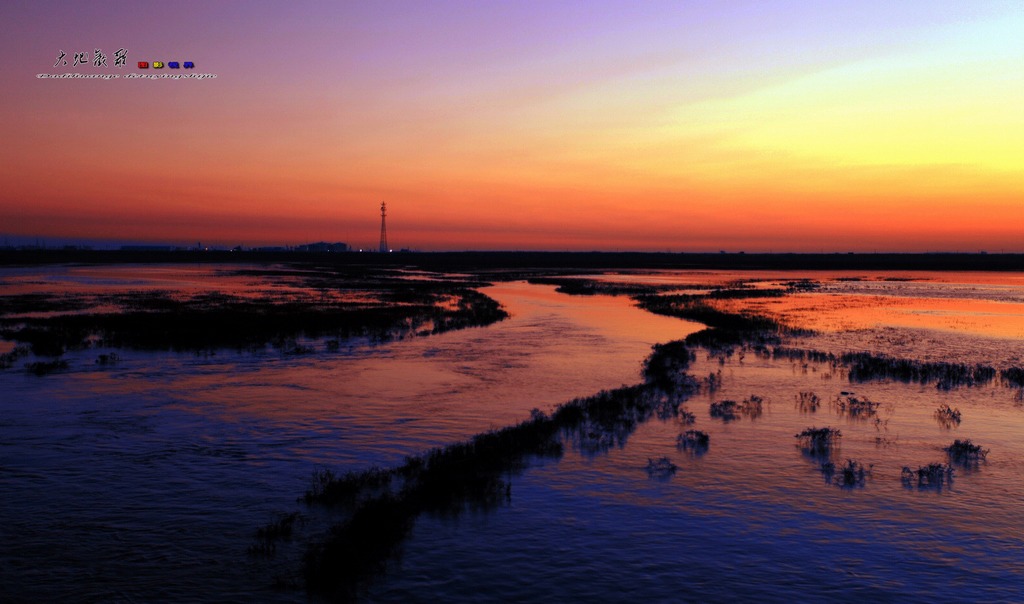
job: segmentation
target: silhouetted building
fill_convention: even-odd
[[[178,247],[165,245],[122,245],[120,248],[121,251],[138,252],[167,252],[181,250]]]
[[[327,253],[344,252],[349,251],[349,247],[347,244],[340,242],[331,243],[323,242],[317,242],[297,246],[294,251],[305,252]]]

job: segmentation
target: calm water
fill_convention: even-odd
[[[533,407],[548,408],[575,396],[638,381],[640,364],[654,342],[686,336],[700,326],[643,313],[624,300],[603,297],[581,300],[555,294],[552,287],[510,283],[486,290],[512,312],[514,318],[492,326],[321,355],[283,357],[277,353],[205,356],[122,352],[120,364],[98,370],[95,350],[69,355],[70,371],[41,378],[13,369],[0,373],[0,489],[5,503],[0,511],[0,582],[11,601],[68,600],[198,600],[305,599],[302,595],[267,592],[268,578],[245,555],[255,529],[271,519],[274,512],[294,510],[314,468],[328,467],[340,470],[400,462],[405,456],[525,419]],[[215,276],[207,270],[159,268],[153,276],[130,269],[104,269],[102,287],[161,287],[211,288]],[[93,268],[84,274],[60,269],[59,274],[16,278],[49,287],[97,287]]]
[[[829,367],[735,356],[722,361],[699,354],[692,374],[721,373],[722,388],[695,396],[685,404],[712,439],[708,452],[698,456],[676,449],[679,420],[648,421],[622,447],[597,456],[569,450],[563,460],[539,462],[512,480],[512,504],[487,513],[469,512],[455,519],[421,517],[392,572],[366,594],[369,601],[790,601],[794,599],[863,601],[1023,601],[1024,590],[1024,411],[1011,390],[997,384],[942,392],[933,387],[886,382],[853,384]],[[624,298],[562,296],[549,287],[515,283],[487,289],[514,317],[490,327],[304,357],[265,354],[198,356],[123,352],[121,364],[100,370],[93,363],[99,350],[70,357],[71,371],[39,378],[14,369],[0,373],[0,528],[0,598],[13,601],[306,600],[304,594],[268,591],[266,569],[245,556],[254,530],[278,512],[304,509],[294,503],[315,467],[343,469],[399,463],[403,456],[523,419],[534,406],[546,410],[567,399],[638,380],[639,365],[652,343],[681,338],[699,326],[640,312]],[[863,341],[884,349],[887,338],[907,356],[939,355],[963,361],[1005,358],[1020,342],[1009,333],[971,327],[977,304],[1001,303],[1007,315],[1024,296],[1022,282],[975,279],[973,291],[961,281],[884,281],[885,275],[868,275],[868,282],[831,281],[824,291],[772,312],[837,318],[856,295],[884,296],[900,302],[897,309],[929,316],[935,300],[959,299],[963,322],[907,326],[882,313],[794,345],[863,349]],[[793,435],[806,427],[826,425],[843,430],[836,461],[853,458],[872,470],[863,487],[843,488],[825,482],[816,461],[801,452]],[[899,481],[900,468],[945,460],[941,448],[956,438],[969,438],[991,450],[986,463],[959,472],[943,490],[907,488]],[[764,414],[727,423],[709,416],[711,402],[753,396],[765,398]],[[851,419],[834,404],[845,392],[880,403],[875,416]],[[736,279],[736,274],[678,274],[631,277],[682,284],[712,284]],[[649,457],[669,457],[680,469],[665,480],[650,477],[644,469]],[[934,410],[944,402],[962,410],[962,424],[947,429],[934,418]],[[164,268],[159,280],[189,279],[211,288],[212,275]],[[816,413],[800,411],[795,397],[811,390],[823,401]],[[121,288],[126,269],[110,269],[101,287]],[[146,287],[150,275],[140,274],[131,287]],[[937,353],[933,343],[957,342]],[[54,274],[31,278],[50,283]]]

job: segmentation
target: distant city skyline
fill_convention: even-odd
[[[342,240],[355,248],[377,249],[380,200],[387,201],[389,246],[422,250],[524,250],[858,252],[1023,251],[1024,197],[1024,11],[1016,1],[928,2],[616,2],[598,2],[496,3],[463,1],[342,3],[315,1],[287,3],[183,2],[164,5],[2,3],[0,16],[10,27],[0,57],[5,94],[0,103],[0,237],[65,241],[268,246]],[[195,62],[188,70],[152,67],[164,62]],[[196,75],[183,79],[127,77]]]

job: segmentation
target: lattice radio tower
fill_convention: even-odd
[[[381,225],[379,251],[386,254],[389,250],[387,242],[386,223],[386,204],[382,200],[381,207]]]

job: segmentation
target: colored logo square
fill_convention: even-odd
[[[153,68],[157,69],[162,68],[164,67],[164,63],[160,61],[154,61],[153,64]]]
[[[170,62],[167,64],[168,68],[174,69],[178,69],[180,66],[179,62],[174,61],[176,62]]]
[[[138,62],[138,68],[140,69],[144,69],[149,68],[149,64],[150,63],[142,61]]]
[[[191,69],[195,67],[194,62],[190,61],[186,61],[185,63],[184,61],[184,68],[187,69]]]

